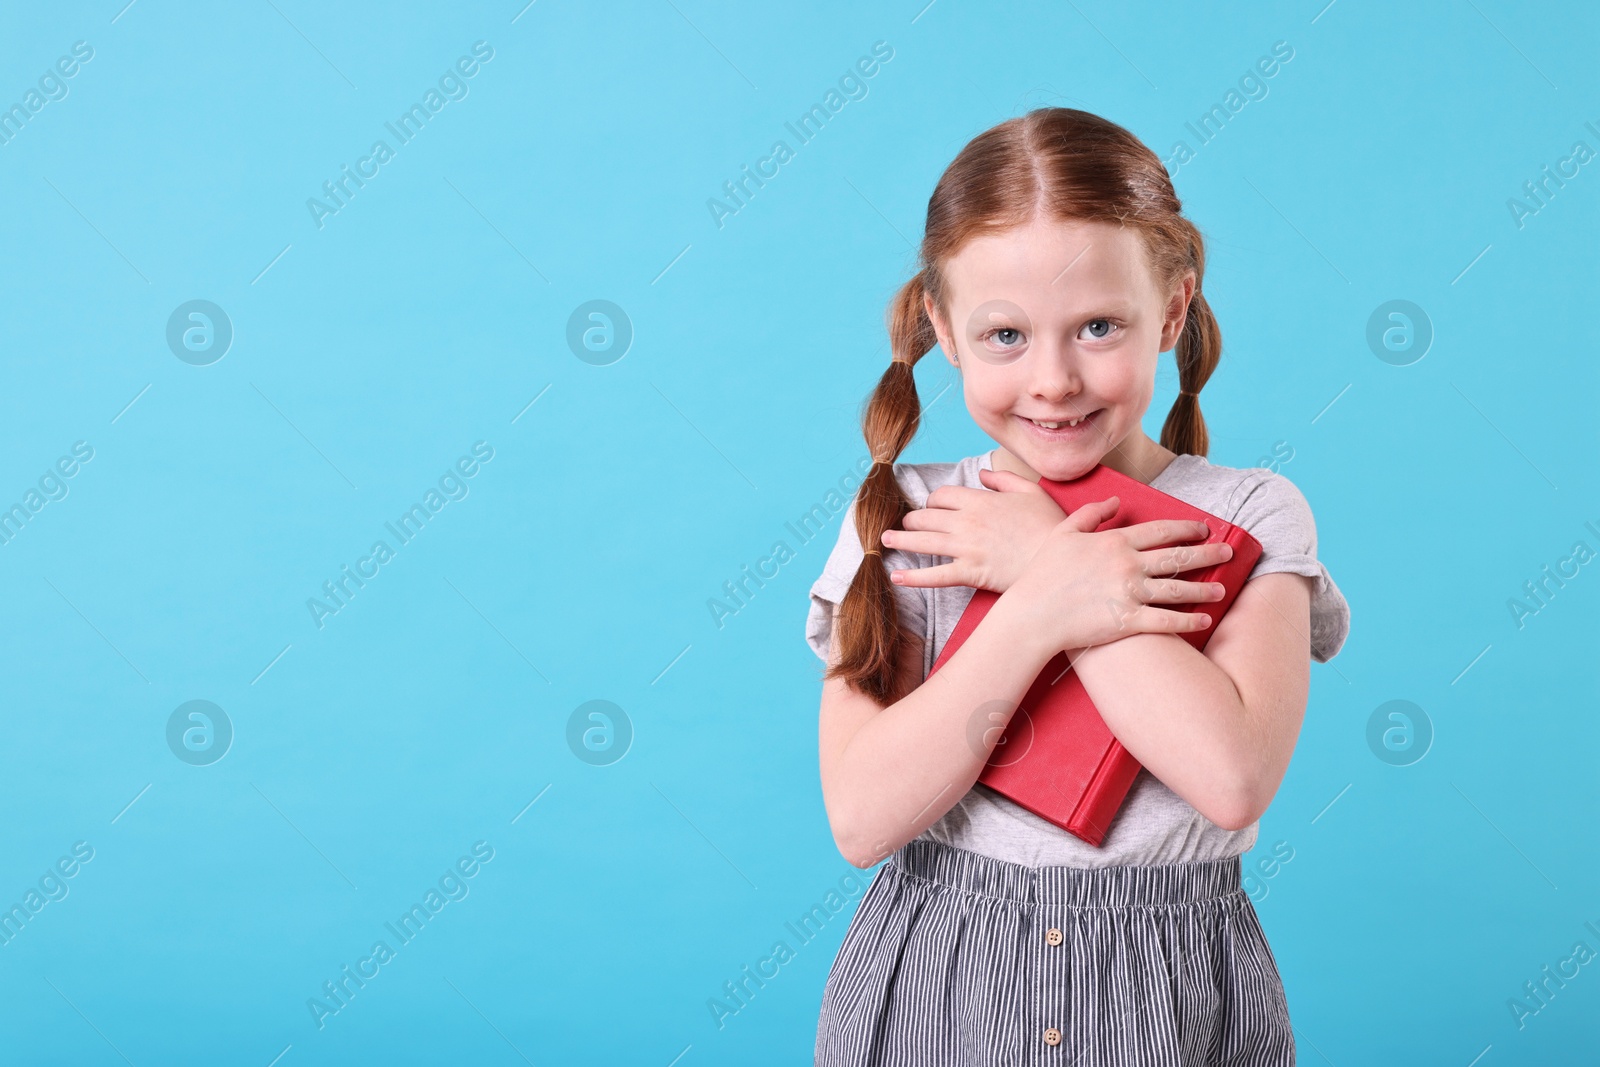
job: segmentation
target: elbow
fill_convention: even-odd
[[[871,809],[854,803],[854,799],[841,796],[838,790],[829,791],[825,781],[823,798],[829,825],[836,848],[844,859],[858,869],[867,869],[877,864],[894,851],[895,845],[885,839],[884,827],[873,823],[870,817]]]
[[[853,850],[847,851],[841,847],[840,852],[851,866],[861,870],[865,870],[873,866],[876,861],[868,857],[866,853]]]
[[[1249,758],[1231,766],[1212,780],[1208,807],[1200,809],[1207,819],[1223,830],[1236,832],[1247,829],[1258,821],[1268,809],[1282,780],[1286,766]]]
[[[1221,829],[1233,832],[1244,830],[1257,821],[1260,813],[1253,813],[1248,809],[1241,807],[1234,807],[1207,817]]]
[[[863,834],[857,820],[846,812],[837,797],[830,796],[824,788],[824,801],[829,826],[836,849],[845,860],[858,869],[863,869],[869,865],[862,862],[866,857],[867,851],[863,843]]]
[[[863,868],[860,858],[865,854],[857,847],[854,837],[844,831],[836,822],[832,822],[833,837],[836,848],[842,857],[853,866],[859,869]]]
[[[890,843],[867,832],[852,832],[854,828],[844,827],[834,822],[833,834],[836,847],[845,860],[858,869],[865,870],[878,864],[895,850]]]
[[[835,844],[843,858],[855,868],[865,870],[877,864],[891,852],[881,844],[874,846],[862,841],[835,833]]]
[[[1209,810],[1203,813],[1207,818],[1221,829],[1234,832],[1246,829],[1258,821],[1270,803],[1271,796],[1250,784],[1242,784],[1228,791],[1211,804]]]

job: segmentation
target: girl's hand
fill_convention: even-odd
[[[1222,542],[1186,546],[1173,543],[1207,537],[1206,523],[1187,520],[1156,520],[1098,532],[1094,528],[1115,515],[1119,501],[1115,497],[1083,505],[1050,531],[1006,596],[1051,647],[1075,655],[1077,651],[1137,633],[1180,633],[1207,628],[1214,621],[1203,612],[1180,612],[1152,605],[1214,602],[1226,595],[1222,584],[1165,577],[1220,563],[1232,557],[1232,547]]]
[[[1003,593],[1013,584],[1053,528],[1064,519],[1063,511],[1038,483],[1007,471],[979,470],[984,490],[954,485],[939,486],[929,494],[925,508],[907,513],[900,530],[888,530],[882,536],[883,545],[904,551],[951,557],[951,564],[892,571],[891,581],[911,587],[969,586]]]

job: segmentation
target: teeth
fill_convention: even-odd
[[[1057,429],[1063,426],[1076,426],[1083,421],[1086,416],[1067,422],[1043,422],[1036,420],[1030,420],[1040,427],[1050,429]]]

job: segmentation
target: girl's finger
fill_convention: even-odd
[[[914,568],[891,571],[891,581],[898,585],[919,588],[958,586],[969,584],[966,575],[958,564],[953,563],[924,568]]]
[[[900,524],[904,530],[916,530],[950,532],[956,520],[955,513],[948,509],[919,509],[908,512]]]
[[[1178,633],[1207,629],[1213,624],[1212,614],[1202,611],[1176,611],[1144,605],[1129,613],[1124,621],[1131,632]]]
[[[1071,524],[1071,528],[1084,532],[1091,532],[1099,525],[1113,517],[1120,506],[1120,499],[1114,496],[1103,501],[1084,503],[1062,520],[1062,525]]]
[[[1005,492],[1020,492],[1035,491],[1043,494],[1044,490],[1037,482],[1029,480],[1009,471],[997,470],[979,470],[979,478],[983,484],[993,490]]]
[[[891,548],[904,552],[955,557],[955,547],[947,532],[931,530],[890,530],[883,533],[884,547]]]
[[[1133,524],[1123,528],[1131,546],[1136,549],[1145,550],[1187,541],[1196,541],[1208,536],[1207,526],[1203,521],[1172,519],[1160,519]]]
[[[1232,557],[1232,547],[1225,542],[1212,542],[1197,545],[1145,550],[1140,553],[1146,573],[1153,576],[1171,576],[1222,563]]]
[[[932,509],[958,510],[967,507],[980,507],[987,503],[992,494],[992,490],[953,484],[947,484],[936,488],[926,497],[925,508]]]
[[[1146,581],[1143,597],[1146,603],[1206,603],[1218,601],[1226,594],[1222,583],[1185,581],[1176,579],[1152,578]]]

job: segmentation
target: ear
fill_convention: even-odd
[[[1165,352],[1174,348],[1185,324],[1188,308],[1196,288],[1196,279],[1193,271],[1187,271],[1180,279],[1167,304],[1164,314],[1161,337],[1158,352]]]
[[[936,333],[940,347],[947,361],[953,365],[959,367],[956,358],[957,350],[948,326],[929,294],[924,293],[924,309],[932,324]]]

